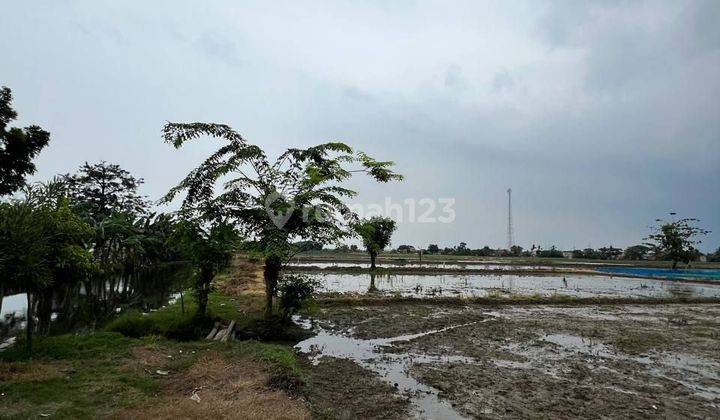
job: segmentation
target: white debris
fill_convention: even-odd
[[[193,392],[192,396],[189,398],[192,400],[196,402],[196,403],[200,403],[201,400],[197,392]]]

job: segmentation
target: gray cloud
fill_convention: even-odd
[[[596,246],[611,244],[622,246],[640,242],[653,220],[669,211],[701,218],[704,226],[715,232],[706,240],[706,250],[720,246],[720,121],[720,38],[717,25],[720,3],[713,1],[657,2],[515,2],[447,4],[430,2],[273,4],[228,2],[199,6],[189,2],[117,3],[84,2],[62,6],[49,2],[4,5],[4,14],[13,17],[0,26],[0,82],[13,88],[22,124],[36,122],[53,132],[52,145],[39,157],[37,180],[73,170],[84,161],[113,160],[147,180],[146,193],[157,198],[216,145],[210,142],[178,152],[161,143],[159,132],[165,120],[203,120],[229,123],[274,154],[287,147],[340,139],[383,159],[394,159],[407,178],[402,184],[378,185],[360,179],[352,181],[363,202],[381,202],[390,194],[394,199],[456,197],[456,223],[401,225],[394,243],[449,244],[465,241],[472,246],[504,245],[505,189],[513,187],[517,238],[521,245]]]

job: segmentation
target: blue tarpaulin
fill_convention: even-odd
[[[595,269],[601,272],[620,276],[624,275],[638,277],[658,278],[672,280],[695,280],[716,281],[720,282],[720,270],[716,269],[677,269],[677,270],[657,268],[627,267],[619,267],[603,266]]]

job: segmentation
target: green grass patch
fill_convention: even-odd
[[[627,304],[640,305],[675,304],[720,304],[720,297],[702,297],[692,298],[680,297],[658,298],[608,297],[604,296],[594,297],[580,297],[556,294],[547,296],[537,294],[531,295],[507,295],[493,294],[483,297],[407,297],[394,293],[377,296],[360,294],[338,293],[323,295],[316,300],[321,307],[329,307],[355,305],[366,306],[379,305],[408,304],[465,305],[469,304],[490,305],[538,305],[553,304],[573,306],[590,305],[623,305]]]
[[[46,415],[56,418],[88,419],[102,417],[111,417],[120,410],[140,403],[154,396],[159,390],[159,383],[156,378],[141,370],[138,365],[129,364],[132,358],[132,348],[142,342],[115,333],[102,332],[88,335],[66,335],[40,338],[35,341],[32,359],[28,358],[22,342],[0,353],[0,372],[4,372],[5,380],[0,381],[0,418],[18,419],[35,418]]]
[[[190,342],[179,342],[153,336],[140,339],[129,338],[117,333],[102,332],[83,336],[67,335],[39,339],[32,361],[28,359],[17,346],[0,353],[0,394],[0,418],[18,419],[37,418],[46,414],[52,418],[85,419],[123,417],[124,410],[152,403],[161,390],[162,377],[155,374],[155,369],[164,369],[176,374],[192,367],[202,355],[211,350],[218,352],[229,361],[250,357],[271,374],[271,386],[295,392],[304,382],[302,369],[290,346],[253,341],[235,342],[196,341]],[[146,365],[140,362],[134,349],[140,347],[158,355],[157,365]]]
[[[307,317],[312,317],[320,315],[322,313],[322,309],[318,302],[315,298],[311,298],[302,303],[302,307],[298,313]]]
[[[109,332],[101,332],[87,335],[66,335],[42,337],[38,336],[33,341],[32,359],[44,360],[83,359],[96,357],[97,354],[104,354],[119,357],[127,355],[135,341],[120,334]],[[28,356],[24,340],[21,339],[13,346],[0,353],[0,361],[11,362],[27,360]]]
[[[245,343],[251,347],[254,357],[288,373],[298,378],[302,378],[302,372],[296,356],[291,347],[285,345],[264,343],[260,342],[250,341]]]
[[[106,326],[106,331],[118,332],[129,337],[140,337],[152,335],[159,335],[174,339],[189,340],[198,338],[208,326],[204,324],[199,326],[195,317],[197,306],[194,300],[186,295],[184,301],[185,312],[179,301],[153,312],[144,313],[134,310],[130,310],[120,315]],[[219,293],[214,292],[209,295],[208,310],[208,317],[210,324],[215,320],[226,322],[239,318],[240,312],[237,300]]]

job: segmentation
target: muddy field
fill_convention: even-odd
[[[720,411],[720,305],[517,306],[489,307],[474,305],[452,307],[426,304],[325,308],[311,319],[298,320],[307,328],[314,328],[318,335],[297,345],[298,351],[306,356],[312,392],[310,402],[314,412],[323,416],[339,418],[375,417],[396,418],[569,418],[573,417],[638,418],[719,418]]]

